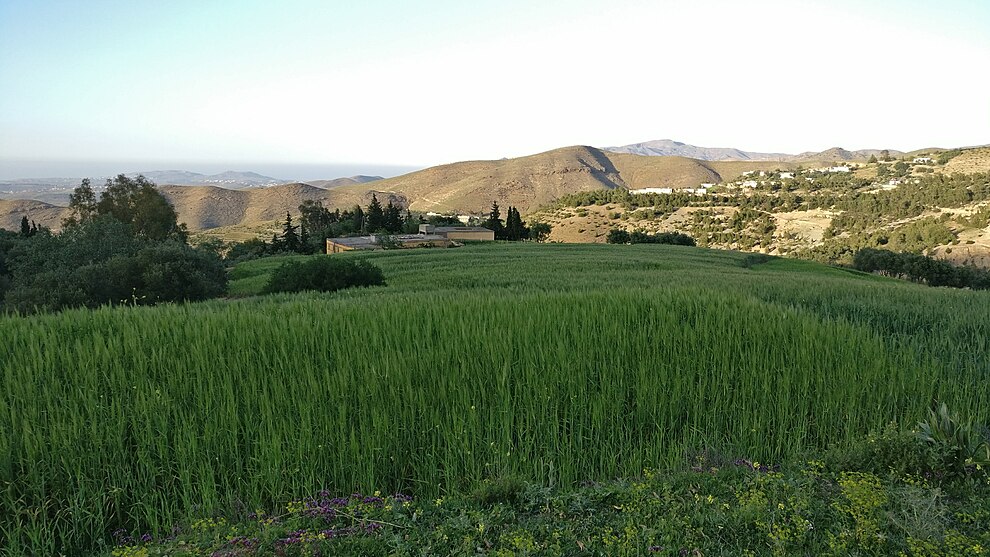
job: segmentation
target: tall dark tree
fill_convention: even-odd
[[[403,232],[403,223],[400,208],[394,204],[390,199],[384,211],[384,229],[391,233],[396,234]]]
[[[484,227],[494,231],[494,236],[496,240],[505,239],[505,228],[501,218],[499,206],[496,201],[493,201],[491,209],[488,218],[483,225]]]
[[[284,250],[295,252],[300,252],[300,239],[297,231],[299,227],[293,224],[291,215],[288,211],[286,214],[286,219],[283,225],[283,229],[281,239],[281,243]]]
[[[523,240],[528,238],[528,230],[525,226],[525,223],[521,220],[521,216],[516,208],[509,206],[504,232],[506,240],[515,241]]]
[[[311,251],[310,241],[309,234],[305,225],[301,220],[299,227],[300,229],[299,238],[300,244],[299,253],[310,253]]]
[[[23,216],[21,220],[20,227],[20,235],[23,237],[29,237],[32,235],[31,226],[27,216]]]
[[[350,213],[350,218],[353,230],[358,232],[366,230],[366,215],[362,208],[357,204]]]
[[[378,232],[384,228],[385,224],[385,215],[382,206],[374,193],[368,207],[365,222],[365,230],[370,233]]]

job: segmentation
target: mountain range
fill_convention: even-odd
[[[797,154],[751,152],[733,148],[721,148],[701,147],[666,139],[662,139],[616,147],[608,147],[604,150],[611,152],[632,154],[644,156],[679,156],[708,161],[770,161],[793,162],[828,161],[845,161],[868,160],[872,155],[880,156],[882,149],[867,149],[851,151],[838,147],[819,152],[810,151]],[[896,157],[903,156],[904,152],[893,150],[886,150],[890,156]]]
[[[362,175],[339,179],[234,188],[231,181],[260,184],[275,179],[252,173],[224,173],[210,176],[184,171],[149,172],[144,174],[160,185],[160,190],[176,208],[179,217],[193,232],[234,226],[249,227],[264,225],[283,218],[286,212],[296,213],[304,200],[320,201],[329,208],[347,209],[357,204],[366,205],[374,194],[383,202],[390,199],[413,211],[482,215],[497,201],[502,207],[515,206],[523,215],[549,205],[564,195],[601,189],[694,188],[700,184],[732,181],[749,171],[793,170],[801,166],[825,166],[833,162],[864,159],[880,150],[849,151],[841,148],[783,156],[790,160],[757,160],[775,154],[747,152],[735,149],[711,149],[674,142],[652,142],[653,156],[583,146],[572,146],[512,159],[468,161],[442,165],[390,178]],[[0,227],[16,230],[23,216],[56,230],[66,214],[66,203],[24,196],[20,199],[0,199]],[[986,150],[975,150],[952,160],[943,171],[984,171],[990,164],[981,158]],[[666,148],[692,153],[693,157],[658,155]],[[192,185],[213,179],[213,185]],[[901,152],[890,150],[891,156],[901,156]]]

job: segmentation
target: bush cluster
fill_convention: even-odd
[[[274,271],[263,293],[314,291],[331,292],[351,287],[384,285],[385,281],[381,270],[369,262],[329,256],[318,256],[302,262],[297,261],[286,263]]]
[[[3,308],[21,312],[54,311],[74,307],[96,307],[107,304],[151,305],[162,302],[197,301],[224,295],[227,285],[226,272],[217,254],[209,250],[193,248],[177,237],[158,240],[134,234],[131,226],[108,215],[91,218],[82,223],[72,225],[60,234],[52,234],[46,230],[27,238],[7,237],[0,247],[0,276],[0,300]]]

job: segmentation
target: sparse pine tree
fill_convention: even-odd
[[[293,225],[291,215],[287,212],[285,222],[283,226],[283,231],[281,239],[282,246],[286,251],[299,252],[300,250],[300,240],[297,232],[298,226]]]

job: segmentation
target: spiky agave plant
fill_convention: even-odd
[[[929,409],[929,419],[918,424],[918,438],[943,456],[945,466],[951,475],[961,477],[968,475],[971,468],[982,469],[990,466],[990,443],[970,421],[962,421],[959,416],[950,412],[946,403],[942,402]]]

